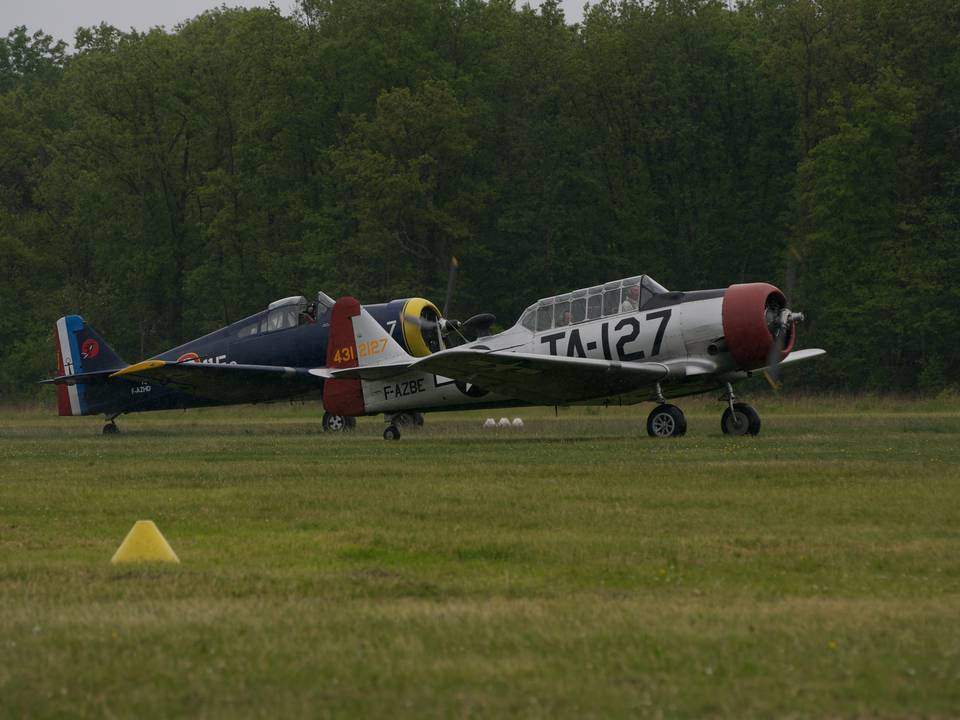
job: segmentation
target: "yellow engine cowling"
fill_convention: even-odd
[[[430,301],[422,298],[409,298],[403,306],[400,320],[407,350],[413,357],[422,357],[438,351],[444,348],[442,336],[439,323],[441,316],[439,309]]]

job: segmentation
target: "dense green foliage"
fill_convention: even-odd
[[[807,376],[813,383],[844,388],[936,390],[960,371],[960,132],[960,6],[938,0],[749,0],[732,9],[714,0],[603,1],[588,10],[582,24],[569,26],[555,2],[533,11],[503,0],[304,0],[292,18],[273,9],[209,11],[170,32],[124,33],[106,25],[79,30],[72,55],[50,37],[16,27],[0,43],[0,390],[5,398],[31,392],[53,365],[52,325],[58,316],[77,311],[108,337],[122,355],[133,361],[255,311],[277,297],[320,289],[372,302],[416,294],[441,299],[450,255],[460,255],[463,269],[454,315],[491,310],[508,323],[535,298],[645,271],[672,289],[693,289],[761,279],[785,284],[790,257],[796,265],[795,306],[809,313],[802,342],[827,347],[831,355]]]

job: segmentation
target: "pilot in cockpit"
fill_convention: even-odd
[[[316,323],[317,311],[317,303],[309,303],[300,314],[299,321],[299,325],[308,324]]]
[[[621,312],[635,311],[639,309],[639,304],[641,293],[641,289],[639,284],[629,286],[627,289],[622,303],[620,307]]]

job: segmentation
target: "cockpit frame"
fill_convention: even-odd
[[[521,315],[517,325],[533,332],[542,332],[558,327],[568,326],[643,309],[655,295],[670,292],[648,275],[640,275],[541,299],[526,309]]]
[[[336,302],[321,290],[317,296],[316,302],[312,303],[304,296],[297,295],[279,299],[270,303],[265,310],[232,325],[234,335],[240,339],[264,335],[305,325],[315,323],[319,316],[329,311]]]

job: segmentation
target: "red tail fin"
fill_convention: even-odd
[[[358,360],[353,324],[353,318],[360,315],[361,307],[357,300],[348,296],[338,300],[333,307],[327,349],[327,367],[333,369],[358,367]],[[354,416],[363,415],[365,411],[361,381],[357,379],[331,379],[324,382],[323,403],[326,411],[338,415]]]

